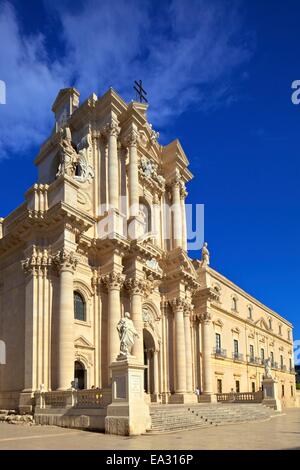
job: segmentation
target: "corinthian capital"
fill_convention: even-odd
[[[105,125],[102,131],[102,132],[106,137],[113,136],[117,137],[119,135],[120,131],[120,127],[119,127],[117,122],[113,120],[110,121],[110,122]]]
[[[205,323],[208,324],[211,322],[212,318],[211,313],[208,311],[205,312],[200,314],[199,313],[198,317],[201,323]]]
[[[53,257],[53,261],[54,265],[58,271],[68,270],[74,273],[75,270],[78,262],[78,260],[75,256],[74,252],[70,252],[64,249],[63,249],[56,253],[57,254]]]
[[[181,311],[184,312],[184,309],[185,311],[187,305],[185,299],[179,298],[175,298],[170,301],[170,304],[173,310],[173,312],[177,311]]]
[[[43,249],[37,248],[34,244],[32,247],[32,252],[30,256],[21,261],[22,267],[26,275],[32,275],[36,273],[39,274],[43,272],[45,273],[47,272],[47,268],[51,265],[52,261],[51,257],[48,253],[47,249]]]
[[[137,146],[140,138],[138,132],[134,130],[131,130],[124,138],[124,145],[128,147]]]
[[[120,290],[124,282],[125,276],[120,273],[115,272],[111,272],[111,273],[101,276],[100,281],[106,286],[108,290]]]
[[[148,285],[146,281],[142,279],[134,278],[130,278],[125,281],[125,285],[126,289],[130,291],[131,294],[138,294],[143,295],[147,289],[148,287]]]
[[[184,316],[187,316],[192,317],[193,315],[194,307],[190,302],[186,301],[185,303],[184,310]]]

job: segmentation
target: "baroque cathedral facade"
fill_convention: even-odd
[[[197,401],[213,401],[216,394],[231,392],[254,392],[260,389],[266,359],[270,359],[273,374],[279,384],[279,393],[284,405],[293,407],[295,400],[292,324],[210,267],[207,248],[201,260],[192,260],[187,253],[187,233],[185,207],[186,186],[193,176],[188,168],[188,160],[178,139],[165,146],[159,144],[157,134],[147,120],[147,104],[132,101],[128,104],[111,88],[101,98],[93,94],[79,106],[79,93],[74,87],[60,90],[52,108],[55,116],[55,127],[49,139],[43,144],[35,161],[38,171],[38,180],[26,193],[24,202],[0,222],[0,339],[6,350],[6,360],[0,367],[0,408],[31,409],[36,390],[68,390],[72,386],[81,389],[99,388],[107,391],[111,385],[110,365],[119,354],[120,343],[116,325],[128,311],[138,333],[132,353],[140,363],[145,364],[144,388],[150,403],[187,403]],[[199,399],[194,391],[199,389]]]

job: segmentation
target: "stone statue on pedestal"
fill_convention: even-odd
[[[202,249],[201,264],[202,267],[207,266],[210,264],[210,254],[208,249],[208,245],[207,242],[204,242]]]
[[[272,373],[271,370],[271,361],[269,357],[265,362],[265,369],[264,378],[273,379]]]
[[[118,322],[117,329],[119,334],[120,342],[120,353],[119,357],[126,357],[131,356],[131,352],[135,339],[139,336],[134,326],[133,322],[130,318],[130,314],[126,311],[124,317]]]

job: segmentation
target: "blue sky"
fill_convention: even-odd
[[[190,183],[188,201],[205,203],[205,237],[209,244],[212,266],[295,324],[295,339],[300,339],[298,296],[300,289],[300,254],[299,243],[300,175],[299,142],[300,107],[291,103],[291,83],[300,78],[300,65],[297,52],[300,6],[299,1],[243,0],[174,0],[170,1],[114,0],[57,1],[53,0],[0,1],[0,80],[5,80],[7,87],[7,105],[0,105],[0,215],[5,216],[22,202],[24,192],[36,180],[36,172],[32,162],[42,141],[46,138],[54,122],[50,108],[59,88],[74,85],[80,90],[83,100],[94,91],[100,96],[111,85],[127,100],[133,99],[132,83],[134,79],[142,79],[149,95],[149,116],[154,128],[161,132],[161,144],[179,138],[188,156],[195,179]]]

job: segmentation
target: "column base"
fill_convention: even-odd
[[[168,403],[171,404],[188,404],[197,403],[197,396],[193,393],[181,392],[177,392],[175,393],[170,395],[169,398]]]
[[[200,403],[217,403],[217,398],[215,394],[211,394],[207,393],[207,394],[204,393],[199,396],[198,401]]]

